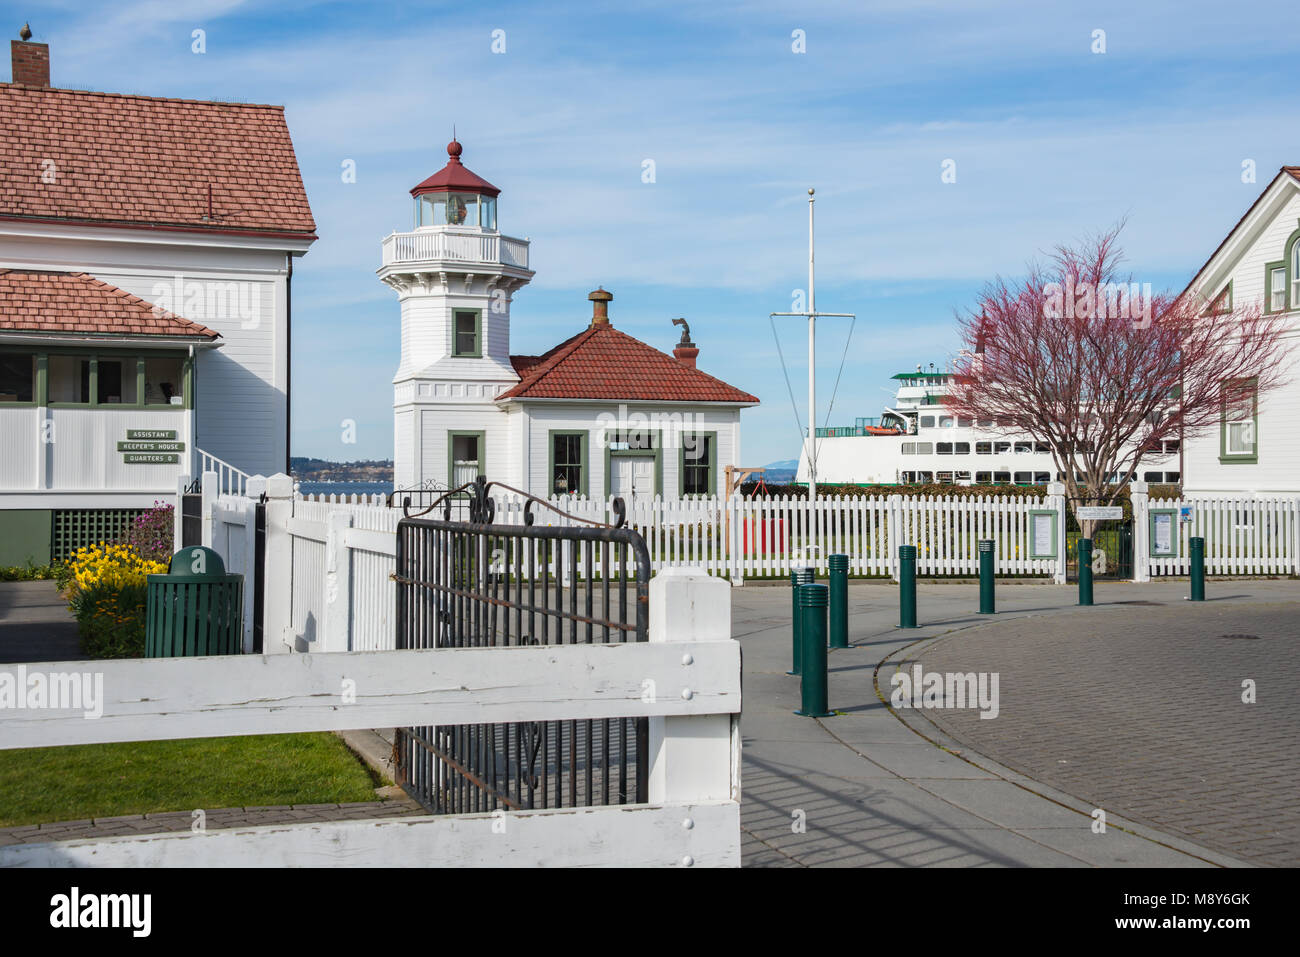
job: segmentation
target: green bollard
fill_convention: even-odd
[[[814,568],[792,568],[790,575],[791,579],[792,609],[792,669],[786,674],[798,676],[801,672],[802,643],[801,614],[798,596],[799,589],[802,585],[813,583]]]
[[[797,590],[802,622],[801,627],[803,641],[801,685],[801,708],[794,713],[802,716],[825,717],[834,714],[828,708],[828,674],[827,633],[829,590],[827,585],[803,584]]]
[[[847,584],[849,559],[845,554],[833,554],[828,557],[829,575],[829,647],[839,649],[847,649],[849,645],[847,634]]]
[[[917,628],[916,570],[917,546],[901,545],[898,550],[899,564],[900,610],[900,628]]]
[[[1191,590],[1190,601],[1205,601],[1205,572],[1204,563],[1205,541],[1204,537],[1191,537],[1189,541],[1190,549],[1190,572]]]
[[[979,614],[995,614],[995,556],[993,540],[980,540],[978,544],[979,564]]]
[[[1091,566],[1092,556],[1092,543],[1091,539],[1080,538],[1077,543],[1078,578],[1079,598],[1077,603],[1081,606],[1093,606],[1093,575]]]

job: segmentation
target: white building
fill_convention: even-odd
[[[250,474],[288,471],[290,294],[294,260],[317,238],[282,107],[121,95],[50,88],[47,45],[13,42],[14,82],[0,86],[0,338],[0,564],[47,561],[86,541],[112,538],[134,514],[175,493],[179,475],[196,475],[202,452]]]
[[[1199,288],[1213,301],[1223,297],[1230,306],[1256,302],[1267,312],[1285,314],[1285,340],[1288,350],[1290,383],[1262,397],[1255,394],[1248,383],[1239,384],[1240,402],[1224,403],[1217,428],[1186,439],[1185,446],[1186,491],[1201,493],[1235,492],[1294,493],[1300,490],[1300,400],[1300,167],[1283,167],[1194,277],[1190,287]]]
[[[558,494],[674,497],[725,491],[724,466],[740,462],[740,410],[759,400],[695,368],[698,353],[686,330],[671,356],[615,329],[609,317],[610,292],[592,291],[593,314],[585,329],[540,356],[510,355],[510,320],[515,293],[531,280],[528,241],[505,236],[498,231],[498,189],[463,166],[461,143],[451,142],[447,166],[412,189],[414,204],[413,230],[389,235],[383,242],[379,278],[398,293],[401,311],[401,359],[394,381],[396,490],[459,488],[479,475],[541,497]]]

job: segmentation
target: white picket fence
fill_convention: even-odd
[[[1205,540],[1205,572],[1217,575],[1300,575],[1300,497],[1265,497],[1246,499],[1231,499],[1211,497],[1189,497],[1184,499],[1150,502],[1149,510],[1170,510],[1174,530],[1175,554],[1171,556],[1152,555],[1149,559],[1151,576],[1188,575],[1190,566],[1190,538],[1199,536]],[[1190,521],[1180,521],[1183,507],[1191,507]]]

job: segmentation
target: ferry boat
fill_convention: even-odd
[[[932,365],[892,376],[896,386],[893,400],[878,417],[858,417],[853,425],[816,429],[814,444],[818,486],[846,484],[871,485],[941,484],[964,485],[1041,485],[1061,479],[1048,445],[991,420],[977,421],[957,414],[947,403],[955,374]],[[1173,484],[1181,481],[1179,441],[1165,441],[1159,453],[1145,455],[1135,477],[1153,484]],[[810,472],[806,444],[800,456],[796,482],[808,483]]]

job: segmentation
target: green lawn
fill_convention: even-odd
[[[381,784],[335,735],[327,733],[249,736],[192,740],[105,744],[0,751],[0,827],[168,811],[290,804],[342,803],[375,800],[374,788]]]

